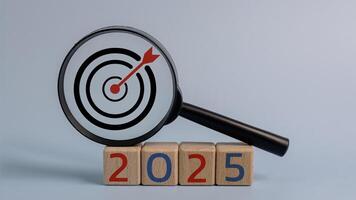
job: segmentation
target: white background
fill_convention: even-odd
[[[194,198],[217,199],[353,199],[355,194],[356,163],[355,159],[356,79],[356,2],[351,0],[327,1],[308,0],[292,1],[257,1],[253,0],[223,1],[117,1],[74,1],[70,0],[54,1],[50,0],[30,1],[0,0],[0,199],[139,199],[148,198],[171,199]],[[102,184],[102,146],[94,143],[77,133],[66,119],[60,107],[57,96],[57,77],[62,60],[73,44],[83,36],[96,29],[110,25],[128,25],[144,30],[160,40],[170,53],[176,63],[180,84],[185,101],[201,106],[254,125],[289,137],[291,142],[289,151],[283,159],[256,149],[255,160],[255,183],[250,187],[151,187],[145,186],[123,187],[109,187]],[[229,138],[178,117],[175,122],[164,128],[149,141],[234,141]]]

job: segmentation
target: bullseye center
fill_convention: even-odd
[[[111,84],[110,91],[114,94],[116,94],[120,92],[120,88],[119,85],[115,84],[113,84],[112,86]]]

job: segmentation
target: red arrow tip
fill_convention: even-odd
[[[155,61],[160,55],[156,54],[158,55],[154,55],[153,52],[153,47],[149,48],[145,53],[142,61],[143,64],[151,63]]]

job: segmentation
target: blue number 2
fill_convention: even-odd
[[[225,166],[226,168],[230,168],[237,169],[238,171],[238,175],[235,177],[225,177],[226,182],[227,181],[234,182],[240,181],[244,176],[244,169],[241,165],[237,164],[231,164],[231,158],[236,157],[242,157],[242,154],[240,153],[226,153],[226,161]]]
[[[172,169],[171,160],[168,155],[167,155],[163,153],[153,153],[149,158],[147,162],[147,172],[148,176],[152,181],[157,182],[163,182],[167,181],[170,177]],[[164,176],[160,178],[161,177],[156,177],[153,173],[153,168],[152,170],[153,165],[153,161],[157,158],[159,158],[159,157],[163,158],[165,160],[166,164],[166,168],[167,168],[166,172]]]

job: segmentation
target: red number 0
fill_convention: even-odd
[[[193,159],[195,158],[200,160],[200,166],[189,176],[188,181],[188,182],[193,183],[202,183],[206,182],[206,178],[195,178],[204,168],[206,164],[206,161],[204,157],[200,154],[190,154],[189,157],[189,159]]]
[[[122,161],[122,165],[113,173],[109,179],[110,182],[127,182],[128,180],[128,178],[119,178],[118,175],[126,168],[128,161],[127,163],[127,158],[124,154],[120,153],[112,153],[114,154],[110,154],[110,158],[120,158]]]

